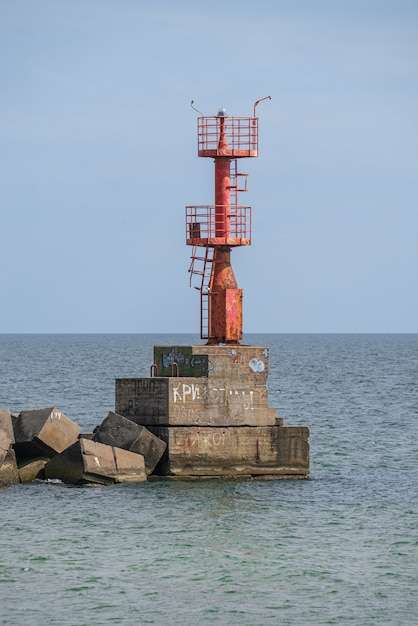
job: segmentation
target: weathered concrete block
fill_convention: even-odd
[[[109,484],[119,482],[141,482],[146,480],[145,464],[143,456],[132,452],[93,441],[85,438],[81,438],[68,448],[49,461],[45,466],[45,477],[49,479],[54,478],[70,484],[82,484],[86,483]]]
[[[9,409],[0,409],[0,486],[3,486],[19,482],[19,478],[17,474],[16,460],[15,455],[11,447],[15,440],[14,435],[11,414]]]
[[[28,483],[33,481],[36,479],[44,479],[45,475],[44,468],[46,464],[50,459],[50,457],[43,457],[39,458],[33,459],[24,462],[18,465],[18,471],[21,484],[22,483]]]
[[[116,469],[115,482],[142,482],[147,480],[147,476],[145,468],[145,460],[143,456],[134,452],[129,451],[116,447],[112,448],[114,454]]]
[[[153,432],[167,442],[168,446],[162,462],[157,469],[158,473],[180,476],[219,476],[262,475],[306,477],[309,473],[309,429],[304,426],[277,426],[258,427],[229,427],[219,428],[197,427],[149,427]]]
[[[227,380],[236,384],[237,382],[249,384],[253,386],[265,385],[268,379],[269,365],[269,349],[264,346],[255,346],[235,345],[231,346],[207,345],[200,345],[196,346],[154,346],[154,362],[156,366],[155,376],[165,377],[169,376],[192,377],[207,376],[213,383],[215,387],[215,379]]]
[[[18,483],[20,482],[18,473],[15,453],[12,447],[15,440],[12,422],[12,418],[10,410],[5,408],[0,408],[0,486],[7,486]]]
[[[207,378],[168,377],[156,378],[146,378],[116,379],[116,412],[141,425],[213,426],[234,425],[274,425],[276,420],[276,410],[268,407],[268,397],[266,385],[254,387],[245,382],[216,379],[216,384]]]
[[[12,445],[12,441],[13,441],[5,431],[1,430],[0,431],[0,465],[1,465],[5,458]]]
[[[169,378],[129,378],[127,379],[116,379],[115,384],[115,412],[129,419],[134,422],[142,425],[153,424],[155,425],[168,423],[169,406]]]
[[[54,408],[50,408],[27,410],[22,411],[19,416],[14,425],[15,441],[14,448],[19,462],[23,460],[41,456],[53,456],[61,452],[74,443],[78,438],[80,431],[80,427],[58,409]]]
[[[0,431],[4,432],[6,436],[9,438],[12,444],[15,440],[13,426],[12,415],[9,409],[5,408],[0,408]]]
[[[151,474],[163,455],[167,444],[144,427],[139,425],[123,416],[113,412],[109,412],[108,416],[96,430],[93,437],[93,441],[113,446],[134,452],[143,456],[145,460],[145,467],[147,474]]]
[[[276,425],[276,409],[268,407],[268,395],[267,388],[269,351],[266,347],[242,346],[172,346],[167,347],[155,346],[154,351],[154,376],[149,378],[116,379],[116,412],[141,425],[214,426],[234,425],[239,426]]]
[[[17,466],[15,452],[11,447],[7,452],[0,464],[0,487],[9,486],[20,482],[19,477]]]
[[[262,346],[155,346],[151,378],[116,379],[116,412],[147,428],[167,443],[167,449],[154,474],[181,476],[283,476],[306,477],[309,473],[309,429],[305,427],[284,426],[284,418],[278,418],[275,409],[268,406],[267,384],[269,364],[269,349]]]
[[[209,364],[207,355],[200,353],[199,355],[193,346],[156,346],[154,349],[154,364],[156,368],[155,376],[162,377],[169,376],[196,377],[208,375],[208,366]]]

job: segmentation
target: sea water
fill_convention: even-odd
[[[245,343],[270,347],[269,400],[288,424],[309,425],[311,432],[311,476],[309,480],[255,481],[210,480],[201,482],[163,481],[100,487],[70,487],[57,482],[39,482],[0,489],[0,624],[34,626],[78,626],[96,624],[192,626],[199,624],[241,625],[418,625],[418,335],[275,335],[246,335]],[[153,358],[152,345],[187,345],[201,343],[192,335],[0,335],[0,406],[18,412],[23,409],[56,406],[89,433],[114,409],[114,378],[148,375]]]

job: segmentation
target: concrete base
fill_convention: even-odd
[[[234,427],[212,428],[180,427],[150,427],[156,435],[167,442],[167,452],[155,472],[156,474],[182,476],[258,476],[262,475],[279,476],[306,476],[309,472],[309,428],[302,426],[267,426],[263,427]]]
[[[152,370],[155,375],[149,378],[116,379],[116,412],[143,426],[167,443],[166,452],[153,473],[181,477],[242,477],[246,476],[293,477],[307,477],[309,473],[309,429],[305,426],[284,426],[282,418],[277,418],[275,409],[269,407],[267,387],[269,350],[265,347],[235,346],[185,346],[155,347]]]

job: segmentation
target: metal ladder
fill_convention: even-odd
[[[237,159],[235,159],[231,162],[230,185],[230,191],[231,207],[238,206],[238,192],[248,192],[248,173],[238,173]]]
[[[209,335],[209,285],[211,274],[214,252],[214,248],[210,246],[205,246],[205,251],[204,256],[198,255],[198,246],[194,246],[191,259],[191,263],[189,268],[190,278],[190,287],[192,284],[193,275],[197,275],[201,277],[200,287],[195,288],[200,290],[201,315],[200,316],[200,335],[202,339],[208,339]]]

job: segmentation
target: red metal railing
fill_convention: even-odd
[[[210,157],[218,156],[245,157],[254,157],[258,156],[258,118],[254,117],[224,117],[217,116],[213,117],[202,117],[198,118],[198,155]],[[221,128],[221,122],[223,131],[223,138],[226,142],[227,148],[220,146]]]
[[[195,245],[199,246],[212,245],[224,245],[235,246],[250,245],[251,241],[251,207],[231,205],[228,209],[226,217],[222,223],[223,232],[220,236],[220,226],[215,205],[203,205],[199,206],[186,206],[186,239],[187,245]]]

